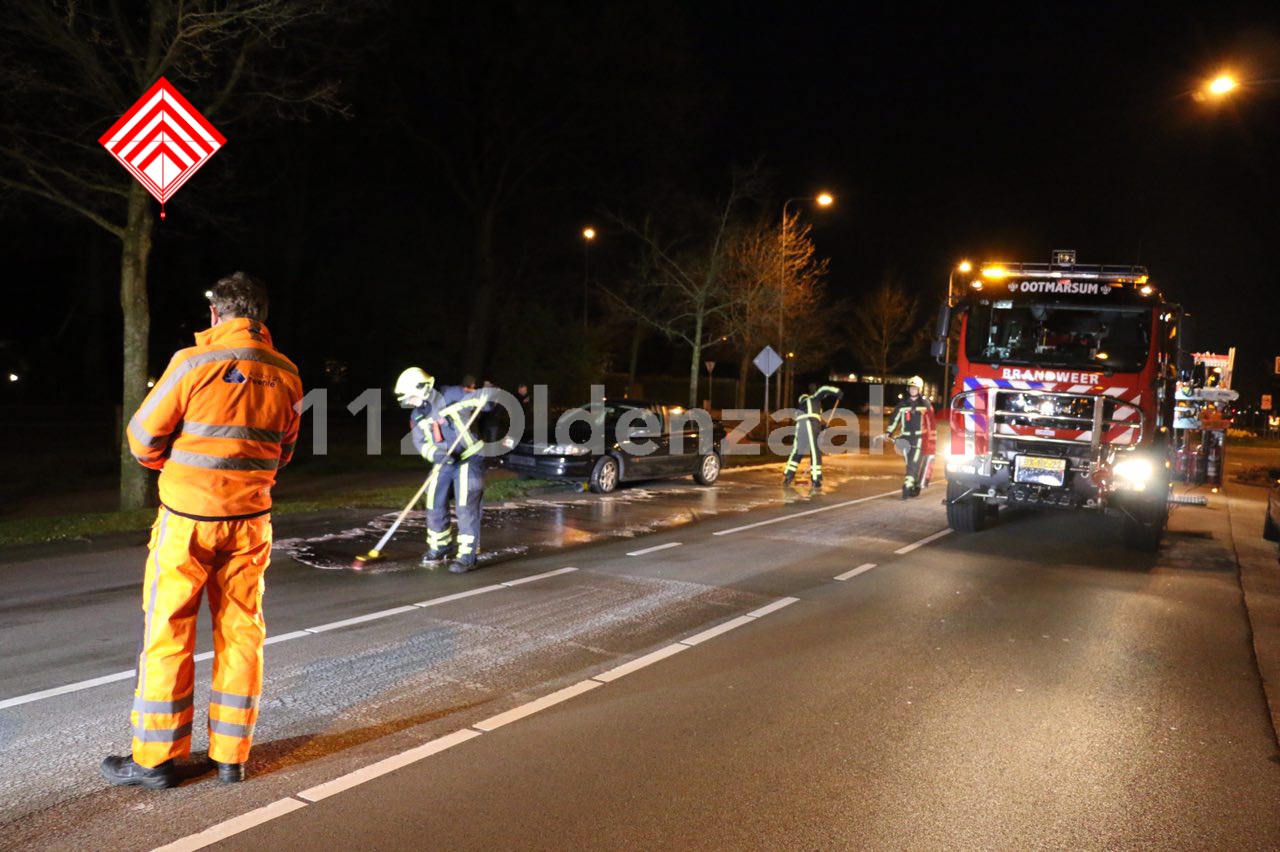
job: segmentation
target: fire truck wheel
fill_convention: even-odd
[[[1167,506],[1158,507],[1150,506],[1136,506],[1123,516],[1125,546],[1133,551],[1152,553],[1157,551],[1167,523]]]
[[[947,487],[947,504],[946,508],[948,524],[951,529],[960,532],[978,532],[985,528],[987,521],[987,510],[984,501],[979,498],[969,497],[961,497],[967,489],[958,482],[949,481]]]

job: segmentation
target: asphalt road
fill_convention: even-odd
[[[647,487],[647,496],[615,501],[608,523],[595,523],[598,502],[552,507],[536,525],[572,529],[570,550],[541,545],[460,578],[416,570],[404,559],[373,575],[311,566],[279,552],[268,578],[267,616],[274,637],[249,783],[223,787],[192,760],[190,782],[167,792],[106,788],[95,773],[101,755],[127,747],[128,677],[30,701],[38,693],[128,669],[137,635],[138,549],[0,564],[0,848],[152,848],[209,829],[225,848],[404,849],[1280,848],[1280,765],[1242,603],[1225,500],[1175,511],[1168,543],[1157,557],[1137,557],[1120,548],[1118,528],[1104,519],[1060,514],[1011,514],[982,535],[946,535],[940,496],[902,503],[889,459],[836,461],[839,477],[822,497],[776,486],[777,470],[735,473],[716,490],[713,510],[704,491],[681,484]],[[280,536],[305,541],[370,522],[355,517]],[[646,512],[665,517],[684,500],[704,507],[678,524],[638,522]],[[328,538],[321,549],[359,551],[360,539]]]

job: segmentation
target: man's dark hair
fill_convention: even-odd
[[[217,281],[207,294],[210,302],[222,319],[244,318],[264,322],[268,311],[268,296],[264,285],[256,279],[240,270]]]
[[[462,379],[461,386],[465,388],[471,388],[476,387],[476,379],[474,375],[470,374],[465,374]]]

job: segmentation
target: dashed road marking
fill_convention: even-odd
[[[570,686],[474,724],[472,727],[480,731],[489,732],[501,727],[577,696],[590,690],[604,685],[601,681],[587,679]]]
[[[655,552],[682,546],[682,542],[672,542],[667,544],[658,545],[627,553],[626,555],[632,557],[640,556]]]
[[[797,518],[846,507],[898,494],[900,492],[896,490],[813,509],[789,514],[782,517],[757,522],[712,533],[713,536],[722,536],[791,520]]]
[[[378,777],[481,735],[479,731],[462,729],[384,759],[324,783],[300,792],[296,797],[306,803],[313,803]]]
[[[291,797],[278,800],[272,803],[210,827],[201,832],[180,839],[164,846],[158,847],[152,852],[191,852],[212,844],[291,812],[306,807],[307,803]]]
[[[893,552],[897,555],[904,555],[951,533],[952,529],[948,528],[939,531],[918,541],[900,548]]]
[[[833,579],[839,581],[845,581],[877,567],[877,563],[865,563],[851,570],[835,576]]]

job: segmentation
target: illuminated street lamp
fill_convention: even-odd
[[[785,298],[787,271],[787,262],[786,253],[789,242],[789,231],[787,214],[789,205],[796,202],[811,201],[824,208],[830,207],[834,202],[834,195],[824,191],[815,196],[803,196],[788,198],[782,206],[782,221],[780,243],[778,320],[778,352],[785,351],[784,336]],[[789,390],[783,388],[784,381],[778,381],[776,389],[775,411],[783,406],[784,393],[789,394]]]
[[[589,268],[589,248],[596,236],[596,230],[592,227],[588,226],[583,229],[582,233],[584,249],[584,272],[583,295],[583,329],[585,333],[588,328]]]
[[[957,271],[963,274],[971,273],[973,266],[969,260],[964,259],[949,270],[946,301],[949,308],[953,304],[954,296],[954,275]],[[949,395],[950,383],[950,331],[949,327],[946,331],[946,343],[944,361],[944,373],[941,387],[943,395]]]
[[[1233,76],[1229,73],[1223,73],[1209,81],[1204,90],[1210,95],[1216,97],[1223,97],[1229,94],[1236,89],[1239,85]]]

